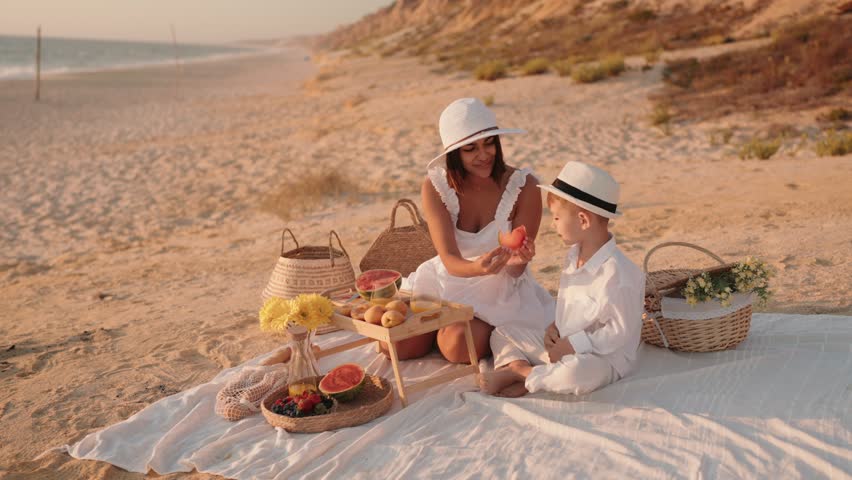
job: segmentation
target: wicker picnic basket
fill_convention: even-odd
[[[362,272],[374,269],[388,269],[398,271],[405,277],[417,269],[419,265],[437,255],[431,239],[427,225],[421,216],[416,204],[411,200],[403,198],[394,205],[390,217],[390,226],[379,235],[361,260],[359,267]],[[409,213],[412,221],[412,225],[402,226],[396,226],[396,213],[399,206],[404,207]]]
[[[281,387],[265,398],[261,404],[261,410],[267,422],[276,427],[280,427],[290,432],[315,433],[359,425],[370,421],[386,413],[393,404],[393,390],[387,379],[368,374],[362,390],[354,400],[344,403],[336,402],[331,412],[323,415],[295,418],[277,414],[271,411],[271,407],[277,399],[288,396],[288,386]],[[320,381],[323,377],[315,377],[316,381]]]
[[[281,254],[274,268],[268,283],[262,292],[262,297],[264,301],[272,296],[288,299],[307,293],[319,293],[330,288],[354,283],[355,279],[354,271],[349,257],[336,231],[330,231],[328,247],[322,246],[300,246],[291,230],[285,228],[282,234]],[[286,236],[288,232],[297,248],[285,252]],[[340,249],[333,248],[332,241],[336,237]]]
[[[643,267],[646,274],[645,311],[643,317],[642,340],[652,345],[687,352],[709,352],[733,348],[747,337],[751,323],[752,307],[750,302],[730,313],[702,320],[667,318],[662,315],[662,306],[663,296],[677,296],[689,278],[703,272],[716,273],[730,269],[734,264],[727,263],[715,254],[699,246],[683,242],[666,242],[653,247],[645,256]],[[648,272],[648,263],[653,253],[662,248],[671,246],[680,246],[695,249],[706,254],[718,262],[718,266],[701,269],[674,269]]]

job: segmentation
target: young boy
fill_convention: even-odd
[[[495,362],[495,371],[479,374],[480,389],[489,394],[510,397],[521,396],[529,392],[546,391],[579,395],[591,392],[628,375],[636,365],[641,333],[645,277],[641,269],[633,263],[616,247],[615,239],[608,229],[609,219],[621,217],[617,205],[620,189],[618,184],[605,170],[573,160],[566,164],[552,185],[539,185],[547,194],[547,203],[553,215],[553,226],[569,248],[561,275],[555,321],[543,332],[520,327],[504,326],[495,329],[490,340]]]

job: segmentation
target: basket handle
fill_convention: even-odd
[[[644,259],[643,266],[643,270],[647,275],[648,269],[648,265],[651,255],[656,251],[662,248],[672,246],[680,246],[692,248],[706,254],[717,261],[720,265],[724,265],[725,261],[721,257],[706,249],[697,245],[685,242],[665,242],[656,246],[649,250]]]
[[[332,230],[329,233],[329,255],[332,268],[334,265],[334,258],[332,242],[332,235],[337,238],[338,244],[341,250],[346,257],[350,257],[343,246],[339,236],[336,231]]]
[[[283,256],[285,252],[285,246],[286,234],[289,233],[293,241],[296,245],[296,249],[300,248],[298,242],[295,237],[293,233],[289,228],[285,228],[282,233],[281,250],[281,256]]]
[[[395,226],[397,208],[401,206],[405,207],[409,212],[413,225],[419,225],[424,223],[422,218],[416,205],[414,202],[406,198],[404,198],[397,201],[392,210],[390,218],[390,227],[392,230]]]
[[[685,242],[664,242],[654,247],[646,254],[643,264],[643,270],[647,277],[648,269],[648,265],[650,257],[654,252],[662,248],[672,246],[681,246],[694,249],[706,254],[715,260],[721,265],[725,265],[725,261],[721,257],[706,249],[697,245]],[[660,289],[652,281],[651,285],[652,293],[657,297],[661,297]]]

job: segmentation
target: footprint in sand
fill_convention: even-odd
[[[796,259],[796,257],[792,255],[787,255],[787,256],[783,258],[780,262],[782,266],[783,270],[792,270],[796,268],[797,268],[793,263]]]
[[[819,258],[815,258],[814,261],[814,265],[822,267],[829,267],[833,266],[833,262],[831,260],[827,259]]]

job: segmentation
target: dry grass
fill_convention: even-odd
[[[505,77],[508,71],[508,69],[505,63],[499,60],[497,61],[492,61],[481,64],[474,70],[474,77],[479,80],[492,81]]]
[[[495,99],[494,95],[488,95],[483,97],[483,103],[487,106],[491,106],[495,103]]]
[[[301,177],[287,180],[274,191],[267,195],[261,202],[261,209],[274,214],[284,220],[289,220],[296,215],[315,209],[334,200],[361,193],[360,188],[347,177],[340,173],[332,171],[333,172],[308,172]]]
[[[647,9],[640,9],[632,11],[628,14],[628,18],[631,22],[642,23],[649,22],[657,18],[657,14],[653,10]]]
[[[571,75],[574,80],[579,83],[592,83],[597,82],[611,76],[617,76],[625,71],[624,57],[620,54],[609,54],[598,61],[594,63],[588,63],[572,68]]]
[[[818,107],[834,96],[849,97],[852,81],[852,18],[837,17],[813,19],[792,25],[776,32],[770,45],[752,50],[729,53],[701,61],[693,58],[669,62],[664,71],[664,78],[668,85],[659,99],[682,106],[678,113],[690,118],[712,118],[743,110],[800,109]]]
[[[657,104],[654,108],[650,116],[650,120],[652,125],[661,129],[666,135],[670,134],[670,123],[673,116],[668,105],[664,104]]]
[[[739,155],[741,159],[746,159],[755,158],[763,160],[769,159],[771,157],[778,151],[781,145],[781,139],[778,138],[770,139],[753,138],[740,147]]]
[[[542,74],[547,73],[550,63],[548,59],[544,58],[535,58],[526,62],[521,68],[521,73],[526,76],[533,75],[538,75]]]
[[[652,49],[645,52],[643,56],[645,61],[647,65],[652,65],[656,64],[659,60],[662,54],[662,49]]]
[[[612,54],[605,57],[600,61],[600,65],[603,71],[609,76],[616,76],[625,71],[625,65],[624,56],[620,54]]]
[[[852,153],[852,132],[841,132],[839,133],[829,129],[817,143],[815,148],[816,152],[819,156],[840,156]]]
[[[603,70],[599,64],[584,64],[574,69],[571,74],[573,81],[580,83],[592,83],[600,81],[607,77],[607,73]]]
[[[715,130],[710,133],[710,141],[711,145],[728,145],[735,132],[734,128],[723,128]]]
[[[573,61],[569,60],[560,60],[555,62],[550,65],[558,75],[562,77],[570,76],[574,65]]]
[[[818,117],[818,120],[823,122],[839,124],[847,121],[852,120],[852,113],[844,108],[835,108],[827,112],[826,112]]]

